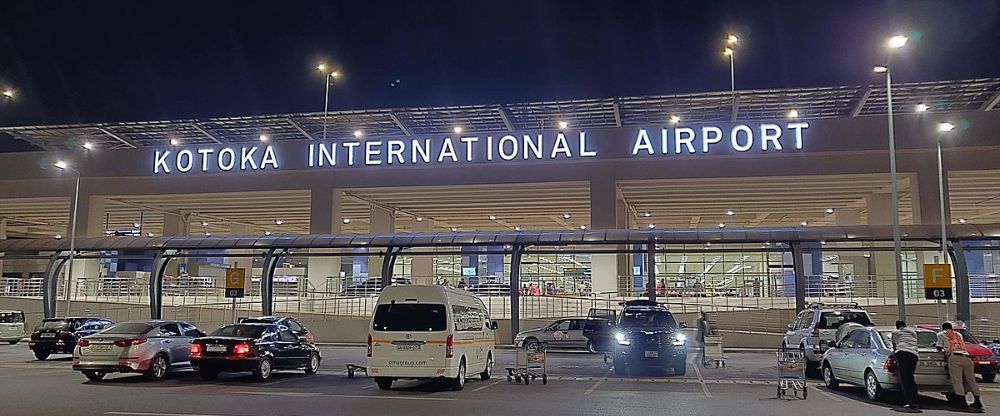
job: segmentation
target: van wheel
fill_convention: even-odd
[[[998,373],[985,373],[987,374],[982,374],[982,378],[984,383],[991,383],[995,381],[997,374]]]
[[[587,351],[593,354],[598,353],[600,352],[597,347],[593,341],[588,341],[587,344]]]
[[[12,340],[14,341],[9,341],[7,342],[11,345],[15,345],[21,341],[19,340]]]
[[[34,356],[35,356],[37,360],[46,360],[51,354],[51,352],[47,350],[35,350],[34,352]]]
[[[451,388],[454,390],[460,390],[464,389],[466,378],[466,363],[464,357],[459,364],[458,374],[456,378],[451,379]]]
[[[486,381],[484,380],[489,380],[492,376],[493,366],[494,368],[494,362],[493,357],[491,351],[487,357],[486,366],[484,370],[480,375],[480,379]]]
[[[393,380],[390,378],[386,378],[378,377],[380,378],[375,378],[375,381],[379,389],[384,390],[390,390],[393,383]]]

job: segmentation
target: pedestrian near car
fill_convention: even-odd
[[[894,356],[899,368],[899,375],[905,403],[902,409],[912,412],[921,412],[919,404],[918,391],[915,379],[915,375],[917,364],[919,359],[918,350],[918,343],[916,331],[908,327],[904,321],[898,320],[895,325],[897,329],[891,335],[894,351]]]
[[[705,337],[715,334],[708,317],[704,310],[699,312],[699,317],[696,321],[697,338],[702,347],[699,358],[702,365],[705,365]]]
[[[956,400],[960,408],[965,409],[971,408],[976,409],[983,409],[979,387],[975,379],[974,366],[967,349],[962,335],[955,331],[950,322],[945,322],[942,326],[942,331],[938,333],[937,347],[945,353],[954,393],[960,401]],[[971,406],[966,401],[966,394],[971,392],[975,398]]]

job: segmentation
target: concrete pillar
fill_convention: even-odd
[[[434,279],[433,266],[433,256],[413,256],[411,266],[411,276],[413,284],[433,284]],[[431,231],[431,225],[429,221],[413,221],[413,232],[415,233]],[[420,249],[423,251],[430,249]]]
[[[938,184],[939,180],[936,158],[927,158],[927,162],[919,164],[917,173],[911,175],[912,188],[911,193],[911,199],[913,206],[913,224],[941,224],[941,218],[940,197]],[[946,170],[943,184],[945,199],[945,223],[951,223],[949,192],[948,173]]]
[[[890,299],[895,299],[897,287],[896,276],[896,269],[893,251],[873,251],[870,263],[870,270],[875,288],[876,295]],[[871,194],[866,199],[869,225],[892,225],[891,194]]]
[[[835,211],[835,224],[839,226],[843,226],[862,225],[861,210],[856,208],[840,208]]]
[[[76,235],[77,239],[86,238],[95,238],[104,236],[106,231],[105,216],[106,196],[93,196],[86,193],[86,189],[82,187],[77,208]],[[101,274],[101,268],[99,259],[75,259],[73,263],[70,290],[70,295],[75,298],[80,294],[96,294],[96,289],[99,285]],[[71,229],[71,224],[67,229],[67,237]],[[86,293],[77,293],[81,290],[86,290]],[[69,271],[68,267],[64,267],[63,271]],[[69,223],[72,224],[72,217]]]
[[[163,236],[188,236],[190,233],[190,223],[186,215],[188,213],[182,212],[175,214],[163,214]],[[180,273],[180,263],[187,263],[187,258],[177,258],[169,261],[163,275],[177,277]]]
[[[887,193],[870,194],[866,198],[866,202],[868,214],[868,225],[892,225],[891,194]]]
[[[592,229],[612,229],[619,228],[619,201],[617,197],[616,182],[612,175],[600,176],[590,180],[590,216]],[[617,293],[619,284],[618,279],[619,271],[620,256],[615,254],[593,254],[591,267],[592,293]]]
[[[370,227],[369,232],[373,234],[382,233],[390,233],[395,231],[395,214],[392,210],[376,206],[372,206],[370,212]],[[381,277],[381,272],[383,260],[383,256],[374,255],[368,257],[369,273],[369,278]]]
[[[310,201],[310,234],[339,234],[342,230],[342,208],[343,192],[328,186],[311,189]],[[307,271],[308,291],[323,293],[340,293],[346,285],[341,278],[341,257],[321,256],[315,256],[308,259]],[[312,250],[313,253],[331,253],[333,250]]]
[[[0,240],[4,240],[7,239],[7,229],[8,219],[6,218],[0,217]],[[3,275],[3,257],[0,257],[0,277],[4,276]]]

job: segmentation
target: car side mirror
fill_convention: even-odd
[[[792,329],[792,324],[788,324],[787,327],[787,328],[790,332]]]
[[[682,321],[679,323],[679,327],[683,329],[688,327],[688,323],[686,321]]]
[[[489,324],[489,328],[492,330],[497,330],[498,326],[497,322],[495,321],[491,321]]]

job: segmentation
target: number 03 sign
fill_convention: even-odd
[[[226,268],[225,296],[227,298],[241,298],[245,296],[245,268]]]
[[[925,299],[953,299],[951,271],[950,265],[946,264],[924,264],[924,277]]]

